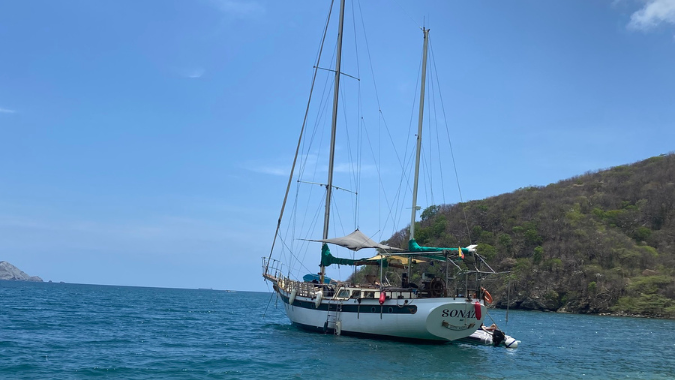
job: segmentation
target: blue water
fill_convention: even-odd
[[[235,292],[41,283],[0,282],[0,379],[73,379],[96,378],[145,379],[382,379],[399,378],[422,379],[495,379],[531,378],[562,379],[572,378],[595,379],[675,379],[675,321],[511,311],[508,324],[504,322],[505,311],[492,310],[488,313],[507,333],[523,341],[516,350],[467,344],[425,345],[308,333],[292,327],[269,293]]]

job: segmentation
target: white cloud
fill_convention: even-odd
[[[628,29],[647,31],[657,27],[662,23],[675,24],[675,0],[646,0],[646,4],[642,8],[631,15],[631,19],[628,25]]]
[[[253,16],[261,14],[265,12],[265,8],[257,2],[248,0],[211,0],[215,7],[224,13],[235,16],[240,18]]]
[[[305,156],[299,157],[295,172],[296,176],[303,166],[305,173],[326,173],[328,170],[328,165],[319,162],[317,155],[310,154]],[[288,176],[290,173],[290,164],[278,165],[274,165],[255,163],[248,163],[242,167],[246,169],[255,172],[279,176]],[[354,164],[344,163],[335,163],[334,168],[334,173],[352,174],[356,169]],[[366,164],[362,164],[360,168],[361,173],[365,175],[376,173],[376,169],[375,165]]]
[[[282,164],[273,164],[257,162],[249,162],[242,165],[243,168],[254,172],[279,176],[287,176],[290,174],[291,164],[290,166],[291,160]],[[304,166],[305,170],[314,170],[317,163],[318,156],[315,154],[310,154],[306,155],[300,155],[296,164],[295,173],[297,176],[298,170]]]
[[[9,113],[11,114],[17,112],[14,110],[8,109],[0,107],[0,113]]]
[[[254,167],[249,167],[246,169],[256,172],[265,174],[269,174],[279,176],[288,176],[290,172],[289,173],[289,169],[285,168],[269,166],[256,166]]]
[[[185,72],[185,76],[188,78],[196,79],[202,77],[206,70],[200,67],[199,67],[194,69],[193,69]]]

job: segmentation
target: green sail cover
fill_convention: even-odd
[[[321,266],[328,266],[332,264],[345,265],[356,265],[356,262],[361,261],[366,259],[356,260],[346,259],[334,257],[330,252],[329,246],[325,242],[322,246],[321,259]]]
[[[388,262],[386,259],[380,260],[368,260],[368,257],[354,260],[350,259],[339,258],[332,255],[328,246],[325,242],[322,246],[321,259],[321,266],[330,266],[331,264],[344,265],[363,265],[373,263],[384,263],[385,267],[388,266]]]
[[[321,265],[326,267],[332,264],[343,265],[351,265],[355,266],[358,265],[373,264],[377,263],[382,264],[386,267],[388,266],[388,260],[384,259],[380,260],[368,260],[368,258],[354,259],[349,259],[339,258],[332,255],[328,246],[325,242],[322,246],[321,259]],[[413,238],[409,242],[409,252],[428,252],[431,254],[422,256],[431,259],[444,261],[446,257],[439,255],[434,255],[431,253],[447,251],[458,253],[460,248],[427,247],[421,247]],[[472,251],[468,248],[461,248],[463,254],[471,254]],[[456,258],[451,258],[452,260],[456,260]]]
[[[408,247],[409,252],[440,252],[445,251],[458,252],[460,248],[454,248],[432,247],[423,247],[418,244],[414,239],[410,239]],[[463,254],[469,254],[472,252],[467,248],[461,248]]]

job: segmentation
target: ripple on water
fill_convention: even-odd
[[[518,349],[512,350],[460,343],[441,345],[422,345],[311,333],[294,328],[268,293],[253,293],[57,284],[11,283],[0,281],[0,294],[3,301],[0,328],[0,378],[90,378],[107,377],[145,379],[227,378],[248,379],[270,378],[331,379],[358,378],[378,379],[401,378],[432,379],[578,378],[593,379],[617,378],[670,379],[675,372],[672,356],[675,349],[675,322],[671,321],[530,312],[511,312],[508,325],[501,310],[490,310],[490,315],[509,334],[522,341]]]

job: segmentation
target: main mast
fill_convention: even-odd
[[[343,32],[343,27],[345,0],[341,0],[340,5],[340,11],[338,33],[336,61],[334,93],[332,116],[331,136],[328,175],[328,181],[326,187],[326,195],[324,220],[323,239],[327,239],[329,231],[330,212],[332,189],[335,146],[336,133],[338,110],[339,87],[341,72],[341,56]],[[320,283],[323,284],[325,275],[325,266],[321,265],[320,276]]]
[[[426,77],[427,55],[428,37],[429,29],[423,28],[424,37],[422,70],[420,102],[419,110],[418,127],[416,153],[415,173],[414,180],[412,207],[412,211],[410,227],[410,241],[414,240],[415,222],[416,218],[417,206],[416,202],[417,200],[419,173],[420,160],[422,136],[424,106],[425,90]]]

